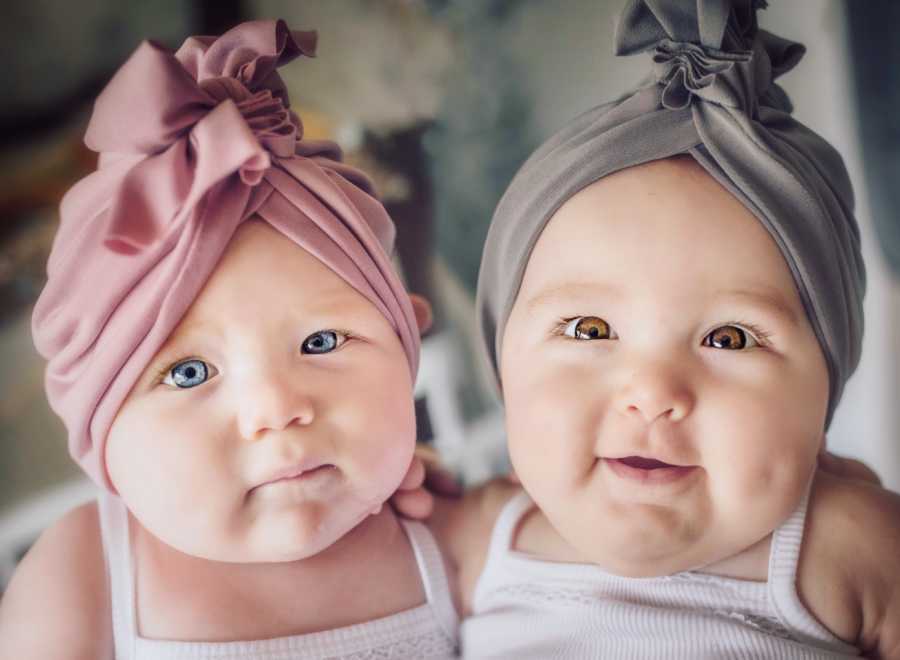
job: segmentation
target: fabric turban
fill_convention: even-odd
[[[364,174],[340,162],[342,156],[334,143],[303,140],[300,120],[290,109],[286,90],[275,69],[301,55],[313,56],[317,36],[312,32],[291,32],[281,20],[243,23],[220,37],[192,37],[175,53],[145,41],[119,70],[96,101],[85,139],[89,148],[100,153],[98,170],[75,185],[61,201],[61,224],[48,262],[48,282],[33,312],[33,334],[38,351],[47,359],[46,388],[50,404],[67,426],[71,455],[97,483],[111,489],[104,463],[104,446],[110,425],[134,383],[200,292],[240,223],[258,216],[323,262],[376,306],[392,324],[403,344],[413,376],[418,364],[419,337],[411,301],[391,263],[394,227]]]
[[[630,0],[622,13],[615,37],[617,55],[651,52],[653,72],[634,92],[582,114],[537,149],[517,173],[496,209],[484,248],[478,291],[479,326],[487,353],[496,373],[506,320],[515,301],[530,253],[547,222],[567,199],[596,180],[627,167],[683,153],[689,154],[748,208],[770,232],[790,267],[807,313],[825,355],[830,373],[829,423],[846,381],[859,361],[863,325],[862,302],[865,279],[851,185],[840,155],[823,139],[793,118],[787,94],[773,81],[796,65],[806,48],[758,29],[755,11],[766,3],[749,0]]]

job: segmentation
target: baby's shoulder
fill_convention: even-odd
[[[797,577],[797,587],[801,598],[814,615],[836,635],[865,649],[883,648],[891,635],[900,636],[900,629],[891,629],[889,622],[900,620],[900,495],[861,480],[841,478],[819,471],[813,483]],[[900,639],[893,639],[896,653]]]
[[[467,492],[460,498],[450,499],[437,496],[433,515],[429,522],[429,526],[437,538],[451,568],[452,578],[458,589],[459,606],[463,617],[471,611],[471,600],[477,580],[481,573],[485,563],[493,529],[501,510],[510,499],[523,489],[506,478],[497,478]]]
[[[69,512],[44,532],[21,560],[3,597],[0,615],[0,658],[46,657],[85,658],[94,659],[112,657],[112,644],[108,593],[97,503],[92,501]]]
[[[434,512],[428,523],[444,549],[451,557],[464,552],[473,547],[482,546],[486,550],[489,543],[492,530],[501,511],[508,501],[522,490],[521,486],[505,478],[496,478],[477,487],[467,490],[462,497],[454,498],[436,496]]]

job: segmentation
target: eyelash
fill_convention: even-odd
[[[329,354],[341,349],[345,345],[352,340],[360,339],[360,337],[352,333],[351,331],[338,328],[323,328],[325,329],[318,330],[308,335],[301,341],[300,345],[302,354],[302,347],[308,338],[315,334],[322,332],[332,332],[342,337],[333,351],[329,351]]]
[[[715,326],[716,328],[725,325],[729,325],[738,327],[750,332],[754,336],[760,347],[766,347],[770,345],[769,338],[771,337],[771,333],[750,322],[744,321],[731,321]],[[713,330],[713,327],[707,334]]]
[[[153,384],[161,384],[170,373],[173,368],[182,363],[193,360],[208,362],[202,358],[194,355],[171,360],[166,360],[163,364],[167,365],[156,370],[153,380]],[[337,328],[328,328],[327,330],[331,331],[343,336],[343,339],[335,350],[338,350],[345,345],[349,341],[361,338],[350,331]]]
[[[725,326],[736,326],[751,333],[758,343],[760,347],[765,347],[769,345],[769,340],[771,333],[748,321],[739,321],[736,320],[720,323],[708,330],[704,335],[704,337],[717,328]],[[580,340],[568,337],[564,334],[566,327],[573,321],[580,318],[586,318],[590,315],[579,315],[559,318],[552,330],[552,334],[576,341]]]
[[[565,337],[564,331],[570,323],[575,320],[581,318],[586,318],[582,314],[581,316],[563,317],[559,318],[554,325],[551,332],[553,335]]]
[[[154,385],[162,384],[165,379],[171,372],[174,367],[184,362],[195,360],[206,362],[207,361],[195,356],[191,356],[189,357],[181,358],[170,362],[166,361],[168,365],[158,370],[153,381]]]

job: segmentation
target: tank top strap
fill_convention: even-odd
[[[454,640],[458,639],[459,620],[452,598],[449,584],[441,552],[432,534],[422,523],[401,519],[400,521],[412,546],[428,603],[434,612],[439,624],[448,638]]]
[[[516,529],[524,514],[530,510],[534,505],[533,501],[523,489],[511,498],[502,508],[494,525],[486,562],[490,562],[493,557],[507,554],[512,548]]]
[[[126,507],[118,496],[104,492],[98,497],[98,507],[104,553],[107,567],[115,656],[117,660],[131,660],[136,656],[135,643],[136,635],[135,624],[136,620],[133,588],[134,582],[128,516]]]
[[[800,599],[797,589],[797,573],[812,483],[811,479],[805,493],[799,505],[787,520],[775,530],[772,536],[768,569],[768,585],[769,598],[779,619],[806,643],[825,648],[843,645],[848,653],[856,655],[856,648],[847,644],[835,636],[815,619]]]
[[[472,597],[473,601],[473,606],[477,609],[482,606],[484,600],[491,593],[502,585],[508,577],[509,564],[506,560],[512,549],[515,531],[524,514],[533,507],[533,501],[523,489],[507,501],[502,508],[494,523],[484,564],[475,585]]]

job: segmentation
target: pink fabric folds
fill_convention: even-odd
[[[302,140],[302,123],[290,110],[286,90],[275,69],[300,55],[314,56],[315,32],[291,32],[281,20],[243,23],[220,37],[192,37],[174,54],[148,41],[141,45],[98,97],[86,136],[87,146],[100,153],[99,168],[68,191],[61,204],[61,223],[48,263],[48,282],[37,303],[33,318],[33,335],[38,350],[48,361],[45,384],[49,402],[66,424],[71,455],[98,484],[111,489],[103,459],[107,432],[120,406],[141,373],[194,300],[220,258],[239,223],[257,215],[318,258],[374,304],[393,325],[405,349],[413,376],[418,366],[419,337],[411,302],[390,261],[395,229],[364,174],[340,162],[341,153],[334,143]]]

